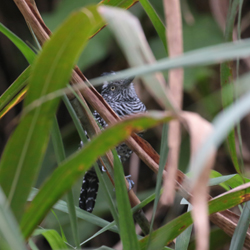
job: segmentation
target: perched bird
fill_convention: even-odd
[[[145,106],[138,97],[136,93],[132,82],[134,78],[126,78],[128,79],[117,80],[108,82],[104,82],[101,91],[101,95],[114,111],[118,115],[121,117],[127,116],[132,114],[141,113],[147,111]],[[92,212],[95,204],[95,201],[98,189],[99,183],[95,170],[92,168],[84,175],[79,201],[79,206],[80,208],[89,212]],[[120,143],[116,148],[119,157],[122,163],[129,159],[130,155],[132,154],[132,150],[124,143]],[[95,118],[102,127],[105,128],[107,124],[96,110],[93,114]],[[104,73],[103,75],[111,74],[115,74],[115,71],[110,73]]]

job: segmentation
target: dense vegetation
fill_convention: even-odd
[[[248,115],[250,108],[249,75],[248,71],[250,50],[248,2],[239,0],[224,1],[130,0],[77,1],[63,0],[59,2],[51,1],[13,0],[0,2],[0,77],[1,81],[0,114],[1,119],[0,204],[0,249],[69,249],[73,248],[116,249],[233,249],[250,248],[249,209],[250,192],[249,175],[249,122]],[[146,114],[129,117],[121,121],[100,96],[97,91],[104,80],[113,80],[133,76],[138,95],[150,111]],[[90,214],[78,208],[78,199],[83,175],[91,166],[95,166],[100,182],[100,186],[94,213]],[[131,174],[136,186],[128,193],[123,168],[113,148],[124,140],[135,153],[124,167],[125,173]],[[109,124],[109,128],[101,131],[91,114],[95,108]],[[98,157],[109,172],[102,174],[95,163]],[[99,77],[104,71],[118,71],[116,75]],[[133,132],[146,131],[144,138],[147,143]],[[80,140],[84,141],[84,148],[78,150]],[[88,132],[91,140],[87,140],[84,130]]]

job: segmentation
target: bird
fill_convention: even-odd
[[[110,81],[104,81],[102,87],[100,94],[113,110],[119,117],[125,117],[133,114],[142,113],[146,112],[146,107],[137,95],[134,87],[133,80],[135,78],[125,78],[125,79]],[[96,173],[93,167],[88,171],[87,171],[83,179],[79,200],[79,207],[84,210],[88,212],[92,212],[94,207],[98,189],[99,185],[99,181]],[[133,151],[124,143],[120,143],[116,148],[117,153],[122,163],[126,162],[130,157]],[[108,125],[105,121],[96,110],[93,113],[93,115],[102,128],[106,128]],[[106,73],[103,73],[102,76],[109,75],[113,75],[117,74],[114,71]],[[103,168],[99,162],[99,166],[104,172]],[[132,185],[133,183],[132,179],[131,181]],[[141,136],[143,134],[138,134]]]

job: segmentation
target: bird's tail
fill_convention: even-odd
[[[82,209],[91,213],[92,212],[95,205],[95,202],[99,185],[99,181],[96,173],[93,167],[88,171],[87,171],[84,177],[83,176],[83,181],[79,199],[79,207]]]

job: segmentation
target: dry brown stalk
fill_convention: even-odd
[[[173,203],[175,194],[175,182],[178,166],[179,153],[180,149],[181,135],[181,129],[180,122],[177,120],[169,122],[168,143],[169,151],[168,155],[167,166],[167,170],[168,174],[164,180],[163,193],[161,199],[161,203],[168,205]],[[183,54],[182,25],[182,20],[181,13],[180,4],[179,0],[164,0],[164,8],[167,28],[166,31],[166,35],[168,47],[169,57],[173,57]],[[181,110],[182,106],[183,75],[183,68],[177,68],[169,71],[169,84],[171,96],[174,98],[176,107]]]

